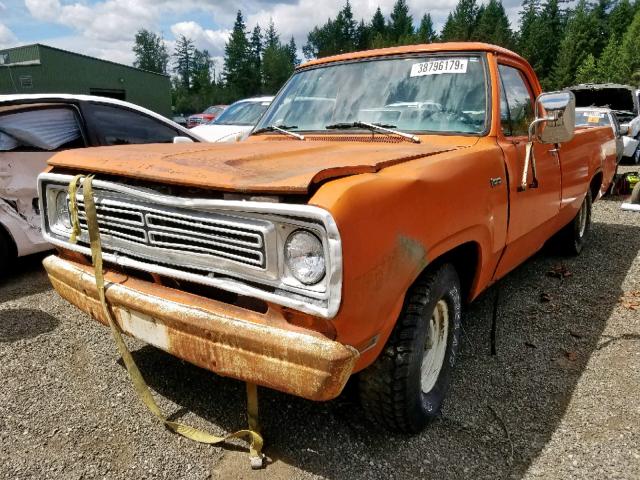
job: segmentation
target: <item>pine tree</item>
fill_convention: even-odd
[[[265,36],[264,48],[276,46],[279,44],[279,36],[276,29],[274,24],[273,19],[270,19],[268,27]]]
[[[539,54],[538,43],[541,13],[540,0],[523,0],[520,12],[520,20],[519,37],[517,47],[518,51],[528,60],[535,70]]]
[[[437,36],[434,29],[432,19],[430,14],[424,14],[421,20],[419,28],[417,34],[417,43],[431,43],[437,40]]]
[[[477,25],[472,35],[473,39],[480,41],[498,45],[508,48],[513,48],[513,33],[511,30],[507,16],[501,1],[495,0],[489,0],[488,4],[480,9],[478,15]]]
[[[261,92],[262,84],[261,80],[262,76],[262,57],[264,46],[262,32],[260,26],[257,24],[253,29],[249,43],[250,61],[251,67],[253,74],[250,78],[250,84],[247,88],[249,95],[254,95]]]
[[[395,44],[404,44],[411,38],[414,32],[413,27],[413,20],[410,14],[406,0],[396,0],[390,15],[390,21],[388,26],[389,38]]]
[[[590,52],[585,58],[578,68],[576,72],[575,83],[597,83],[599,80],[599,72],[596,65],[596,61],[594,55]]]
[[[608,28],[610,37],[614,37],[620,40],[624,34],[634,17],[634,6],[632,6],[629,0],[620,0],[611,11],[608,16]]]
[[[372,18],[371,23],[371,30],[372,36],[379,34],[383,36],[386,35],[386,23],[385,18],[381,11],[380,7],[378,6]]]
[[[441,37],[442,41],[467,41],[471,39],[477,23],[478,9],[476,0],[459,0],[454,10],[448,17],[442,32]]]
[[[176,42],[175,51],[173,56],[175,60],[174,72],[177,74],[181,86],[187,90],[191,88],[191,79],[194,67],[194,57],[195,49],[193,41],[181,35]]]
[[[339,12],[333,25],[334,34],[336,37],[336,51],[333,53],[344,53],[354,51],[356,46],[356,32],[357,24],[354,19],[352,9],[349,0],[347,0],[343,8]]]
[[[297,56],[297,45],[296,45],[294,37],[292,36],[287,46],[290,61],[294,68],[300,65],[300,60]]]
[[[551,75],[555,61],[557,57],[564,34],[565,25],[562,12],[560,10],[558,0],[548,0],[545,4],[540,15],[535,34],[533,38],[536,51],[534,67],[545,88],[551,85],[549,79]]]
[[[166,46],[161,36],[145,29],[140,29],[135,35],[134,45],[133,50],[136,57],[133,66],[137,68],[158,73],[166,74],[169,58]]]
[[[227,87],[233,92],[241,96],[245,96],[250,93],[252,86],[252,78],[256,75],[252,70],[252,61],[250,53],[250,45],[246,35],[246,28],[241,11],[238,11],[231,35],[225,47],[224,68],[224,76]]]
[[[356,34],[355,45],[357,50],[360,51],[368,49],[370,45],[371,41],[371,28],[365,24],[364,20],[361,20],[356,29]]]
[[[598,27],[595,17],[591,15],[585,0],[580,0],[573,14],[567,23],[565,35],[561,43],[556,62],[553,71],[553,83],[556,88],[564,88],[569,86],[574,82],[577,69],[582,63],[590,52],[594,51],[596,43],[596,38]]]
[[[622,39],[621,50],[618,66],[622,78],[625,83],[632,83],[637,84],[640,78],[640,9],[634,16]]]
[[[611,36],[608,43],[597,62],[597,69],[599,73],[599,80],[597,81],[606,82],[621,83],[625,81],[620,66],[621,57],[622,55],[620,42],[618,40],[613,34]]]

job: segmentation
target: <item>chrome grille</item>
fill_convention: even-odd
[[[214,213],[198,212],[143,203],[120,198],[113,198],[96,193],[96,208],[99,226],[104,247],[118,251],[125,241],[127,246],[156,247],[172,253],[203,256],[213,258],[265,269],[265,241],[264,236],[265,226],[255,221]],[[78,214],[84,241],[88,240],[85,209],[83,197],[78,195]]]

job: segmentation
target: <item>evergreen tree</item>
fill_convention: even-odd
[[[558,0],[548,0],[545,4],[540,15],[536,33],[533,37],[535,47],[537,51],[533,65],[545,88],[550,86],[550,77],[564,34],[564,24],[563,15],[560,10]]]
[[[596,61],[593,54],[589,53],[581,64],[578,68],[576,73],[575,83],[597,83],[599,80],[599,72],[596,65]]]
[[[166,74],[169,58],[166,46],[162,38],[158,35],[145,29],[140,29],[135,35],[133,50],[136,58],[133,65],[137,68],[158,73]]]
[[[420,24],[417,34],[417,43],[431,43],[436,41],[437,37],[433,25],[432,19],[430,14],[425,14],[422,18]]]
[[[620,66],[621,56],[621,45],[617,38],[612,34],[608,43],[597,62],[597,68],[599,77],[598,81],[605,82],[621,83],[625,81]]]
[[[524,0],[521,4],[519,37],[518,41],[517,48],[521,55],[529,61],[533,67],[537,70],[539,53],[539,47],[541,16],[540,0]]]
[[[380,7],[378,6],[372,18],[371,23],[371,30],[372,36],[379,34],[385,37],[386,33],[386,22],[384,16],[381,11]]]
[[[406,0],[396,0],[391,13],[388,28],[388,32],[390,41],[395,44],[405,44],[410,40],[414,32],[413,25],[413,20],[411,15],[409,15],[409,11]]]
[[[471,39],[477,23],[478,9],[476,0],[459,0],[453,12],[449,16],[441,34],[442,41],[467,41]]]
[[[608,16],[608,29],[610,37],[614,37],[620,40],[624,34],[634,17],[634,6],[632,6],[629,0],[619,0],[611,11]]]
[[[254,95],[260,93],[262,85],[261,86],[262,70],[262,56],[264,47],[263,42],[263,38],[260,26],[256,25],[253,29],[249,43],[250,63],[253,74],[250,78],[250,84],[247,88],[250,95]]]
[[[622,78],[625,83],[630,83],[637,84],[640,79],[640,10],[638,10],[634,16],[633,19],[625,33],[622,40],[621,51],[618,66]]]
[[[497,0],[489,0],[488,4],[479,10],[477,24],[472,36],[473,39],[480,41],[502,46],[508,48],[513,48],[513,36],[507,16],[501,1]]]
[[[297,56],[297,46],[295,42],[294,37],[292,36],[287,46],[290,61],[294,68],[300,65],[300,60]]]
[[[192,40],[187,38],[182,34],[178,39],[176,43],[175,51],[173,56],[175,61],[174,70],[178,77],[181,86],[188,90],[191,88],[191,78],[193,73],[195,48]]]
[[[333,29],[337,37],[336,40],[336,53],[342,53],[354,51],[356,44],[356,32],[357,24],[354,19],[352,9],[349,0],[347,0],[345,5],[338,14],[334,23]]]
[[[609,34],[610,36],[609,27],[608,14],[613,0],[598,0],[591,10],[591,14],[594,18],[592,19],[596,26],[596,32],[597,32],[594,44],[594,50],[591,52],[596,59],[599,56],[608,42]]]
[[[224,77],[227,87],[233,92],[241,96],[247,96],[253,87],[252,78],[257,75],[252,69],[252,61],[250,53],[250,44],[246,36],[246,28],[241,11],[238,11],[231,35],[225,47],[224,68]]]
[[[368,49],[371,43],[371,28],[364,23],[362,19],[356,28],[356,34],[355,45],[357,50],[360,51]]]
[[[272,18],[270,20],[265,36],[265,40],[264,45],[265,49],[269,47],[277,46],[279,43],[279,36],[276,29]]]
[[[287,45],[282,45],[277,34],[269,39],[264,51],[263,60],[263,84],[265,92],[274,95],[291,75],[293,71],[296,59],[295,56],[295,43],[293,40]],[[274,34],[276,29],[273,29]]]
[[[345,5],[338,14],[335,20],[329,18],[325,24],[321,27],[316,27],[307,35],[307,42],[303,47],[303,52],[306,58],[316,58],[354,51],[357,43],[356,32],[357,25],[353,17],[350,2],[347,0]]]
[[[589,11],[586,0],[580,0],[573,14],[567,24],[565,35],[561,43],[556,62],[553,71],[553,83],[556,88],[564,88],[569,86],[574,83],[577,69],[583,62],[589,53],[594,51],[596,45],[598,26],[595,18]]]

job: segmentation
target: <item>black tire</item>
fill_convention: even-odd
[[[8,235],[5,231],[1,224],[0,227],[0,278],[4,277],[8,274],[9,270],[15,259],[15,250],[12,239]]]
[[[422,430],[428,422],[438,416],[449,388],[460,343],[461,329],[461,297],[459,276],[452,265],[444,264],[438,268],[427,272],[409,290],[401,313],[386,345],[374,363],[359,375],[360,400],[365,412],[372,421],[389,430],[407,433],[416,433]],[[423,393],[421,374],[423,355],[425,351],[436,304],[441,308],[445,303],[448,310],[445,353],[435,383],[429,391]],[[441,339],[446,336],[443,330]]]
[[[569,255],[579,255],[587,242],[590,231],[592,208],[592,195],[590,190],[588,190],[582,205],[575,218],[558,233],[556,238],[559,249],[561,253]],[[584,219],[582,216],[583,214],[587,216]]]
[[[636,183],[636,184],[633,189],[630,197],[629,202],[633,204],[640,204],[640,182]]]

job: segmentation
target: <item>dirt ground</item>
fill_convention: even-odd
[[[152,418],[135,396],[108,330],[91,320],[54,294],[39,264],[42,257],[22,259],[0,289],[0,479],[150,478],[183,479],[228,478],[341,478],[568,479],[640,479],[640,213],[621,212],[619,197],[595,203],[590,243],[578,258],[562,258],[543,251],[483,295],[465,314],[463,347],[449,398],[441,417],[417,436],[392,435],[375,429],[364,416],[350,386],[337,400],[319,404],[264,389],[260,390],[261,416],[270,463],[264,471],[252,472],[241,442],[226,449],[196,444],[168,432]],[[219,434],[244,427],[244,385],[188,365],[154,348],[130,340],[134,356],[164,410],[173,417]],[[500,293],[496,356],[491,356],[489,337],[493,300],[497,289]],[[548,274],[555,271],[568,272],[558,278]]]

